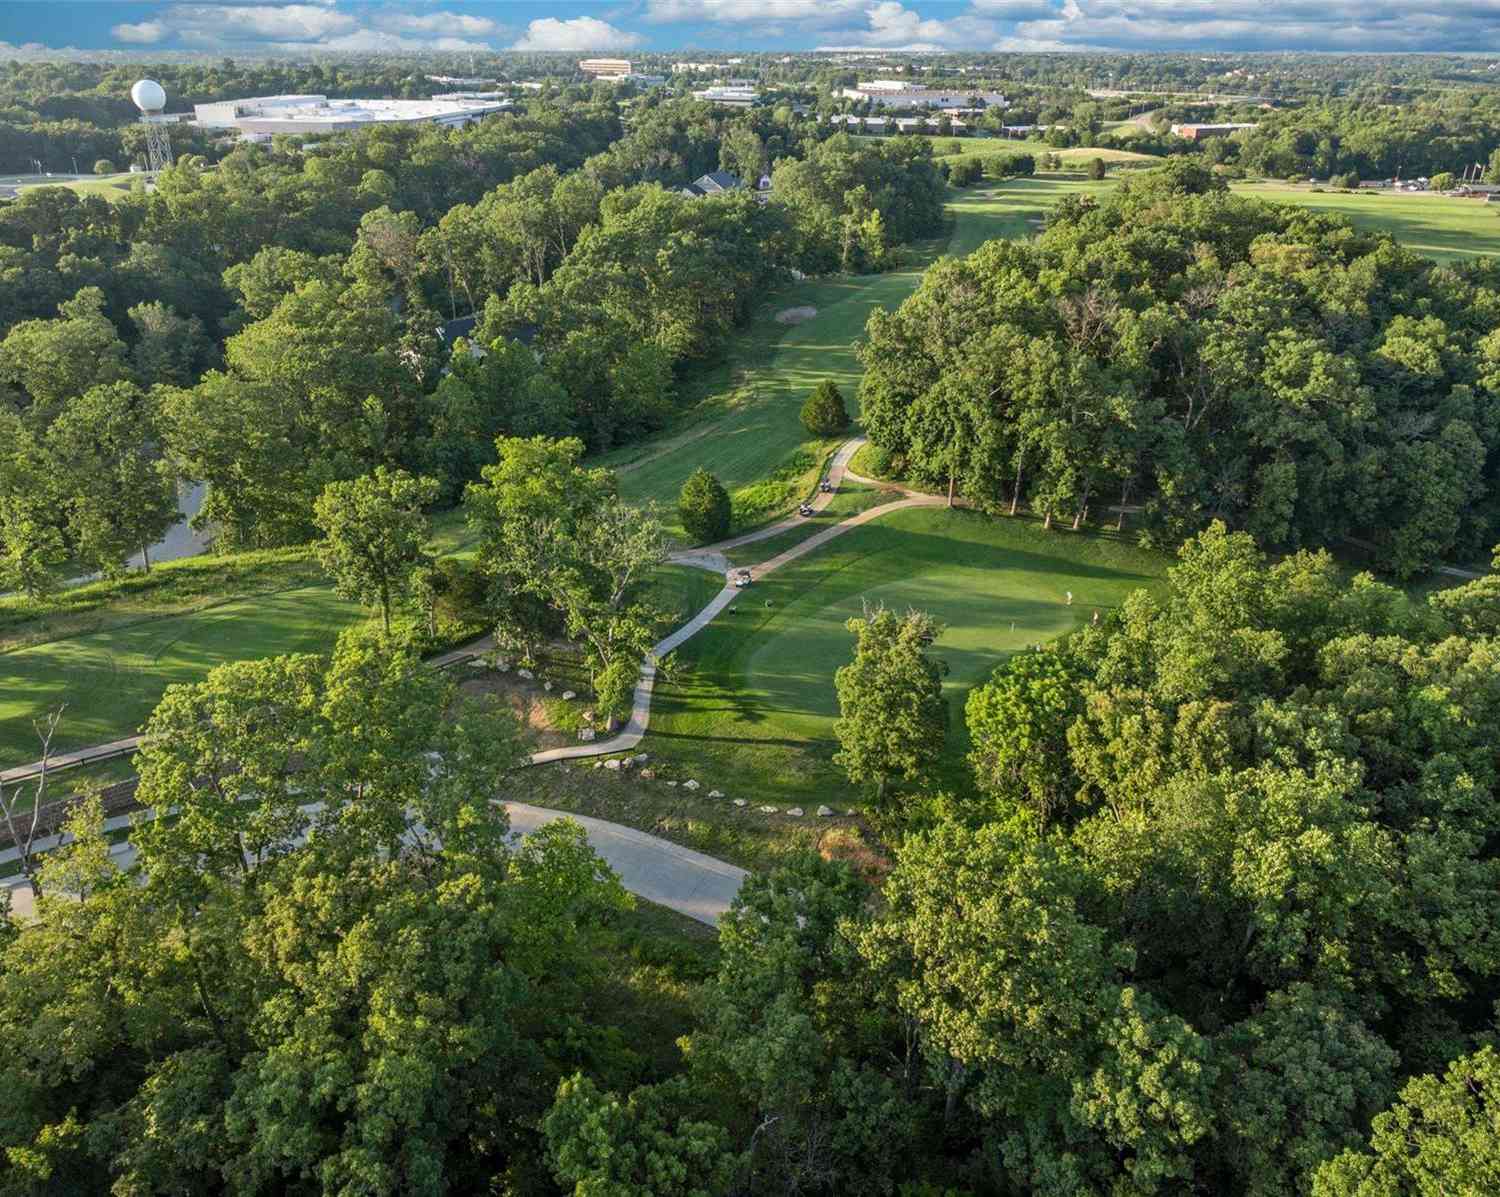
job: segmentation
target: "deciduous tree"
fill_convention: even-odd
[[[424,546],[431,529],[424,508],[436,499],[438,482],[381,466],[369,475],[349,481],[328,484],[314,506],[314,520],[325,538],[320,546],[320,559],[333,578],[337,593],[380,609],[385,630],[389,634],[391,603],[408,591],[413,573],[426,559]]]
[[[930,656],[928,650],[940,631],[936,622],[927,614],[914,610],[903,616],[880,606],[848,621],[846,627],[856,638],[853,662],[840,668],[834,677],[841,711],[834,728],[841,749],[834,759],[854,782],[874,785],[877,802],[884,805],[887,785],[893,779],[915,780],[925,775],[942,753],[949,713],[941,691],[946,664]]]

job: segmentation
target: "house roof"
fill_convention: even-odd
[[[743,185],[741,179],[732,173],[725,171],[714,171],[706,174],[695,180],[693,186],[699,188],[703,193],[708,194],[738,189]]]
[[[467,316],[446,321],[439,327],[438,333],[445,346],[450,346],[460,337],[469,337],[478,323],[478,314],[472,314]]]

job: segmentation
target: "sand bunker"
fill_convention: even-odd
[[[776,321],[783,324],[793,325],[802,323],[817,316],[817,308],[810,306],[803,306],[784,309],[775,316]]]

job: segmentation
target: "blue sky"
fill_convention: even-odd
[[[0,0],[0,57],[21,50],[60,49],[303,54],[320,51],[473,50],[523,49],[573,51],[796,49],[862,47],[896,49],[1033,50],[1315,50],[1500,52],[1500,0],[716,0],[303,0],[297,4],[251,1],[154,3],[137,0]]]

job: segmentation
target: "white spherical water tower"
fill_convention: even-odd
[[[153,174],[157,173],[171,165],[173,160],[167,126],[172,121],[163,114],[166,104],[166,93],[162,86],[154,80],[141,79],[132,86],[130,94],[132,101],[142,112],[141,121],[146,128],[147,142],[148,170]]]

